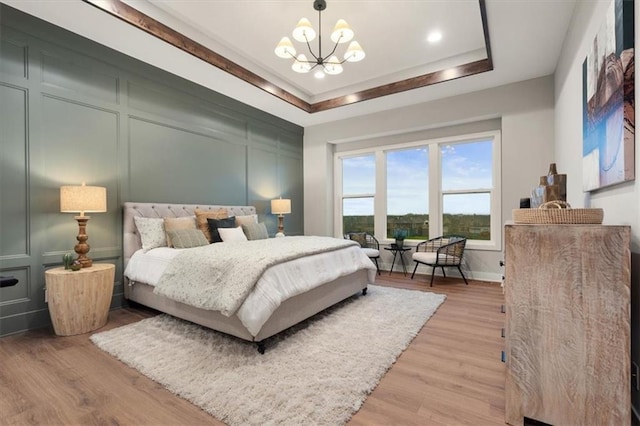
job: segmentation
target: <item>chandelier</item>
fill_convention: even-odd
[[[302,43],[306,43],[309,53],[314,58],[310,61],[304,53],[298,55],[291,41],[287,36],[282,38],[275,49],[275,53],[279,58],[293,59],[292,70],[299,73],[307,73],[317,67],[322,67],[314,74],[320,78],[325,74],[334,75],[340,74],[343,70],[342,63],[347,62],[357,62],[365,58],[365,52],[357,41],[352,41],[354,33],[344,19],[338,20],[330,37],[334,45],[330,53],[324,56],[322,52],[322,39],[321,12],[326,9],[326,0],[315,0],[313,4],[314,9],[318,11],[318,47],[317,54],[313,51],[310,44],[316,37],[316,33],[307,17],[301,19],[291,34],[295,40]],[[346,43],[351,41],[341,61],[335,54],[339,44]]]

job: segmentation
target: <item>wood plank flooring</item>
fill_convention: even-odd
[[[504,384],[505,368],[499,357],[504,344],[500,334],[505,315],[499,312],[503,297],[499,284],[473,281],[467,286],[460,280],[449,278],[436,279],[433,288],[429,288],[427,278],[419,275],[413,281],[401,274],[384,273],[377,278],[377,284],[447,294],[446,300],[384,377],[349,424],[358,425],[504,425]],[[49,328],[0,339],[0,424],[21,425],[51,424],[82,425],[104,424],[121,425],[216,425],[222,424],[192,404],[172,394],[159,385],[96,348],[89,340],[91,333],[68,337],[56,337]],[[153,311],[140,308],[127,308],[110,312],[109,322],[102,330],[121,326],[154,315]]]

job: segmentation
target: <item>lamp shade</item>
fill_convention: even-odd
[[[296,51],[291,41],[288,37],[283,37],[280,41],[275,49],[275,53],[278,57],[283,58],[288,58],[295,57]]]
[[[86,212],[107,212],[106,188],[94,186],[87,186],[83,184],[82,186],[64,186],[60,187],[60,211],[68,213],[81,213],[82,216]]]
[[[354,36],[354,33],[347,23],[344,19],[339,19],[337,22],[331,35],[331,40],[335,43],[344,43],[352,40]]]
[[[330,75],[335,75],[339,74],[343,72],[343,68],[338,59],[335,55],[332,55],[325,64],[324,67],[326,73]]]
[[[291,199],[275,199],[271,201],[271,212],[274,214],[291,214]]]
[[[344,55],[344,59],[349,62],[357,62],[365,58],[365,52],[357,41],[352,41]]]
[[[296,27],[292,32],[292,35],[295,40],[304,43],[314,40],[316,36],[316,33],[312,26],[310,22],[307,18],[301,18],[298,23]]]
[[[300,54],[296,59],[296,61],[292,64],[292,68],[295,72],[302,73],[306,73],[310,71],[311,67],[309,63],[307,62],[307,58],[305,54]]]

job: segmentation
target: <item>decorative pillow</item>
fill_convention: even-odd
[[[204,235],[204,233],[198,229],[192,228],[194,229],[179,229],[168,231],[167,235],[171,239],[174,248],[189,248],[203,246],[208,245],[209,243]]]
[[[208,224],[210,234],[212,243],[219,242],[223,242],[218,231],[218,228],[235,228],[235,217],[230,217],[223,219],[214,219],[208,218],[206,219]]]
[[[268,232],[265,224],[262,221],[261,223],[245,224],[242,225],[242,229],[248,240],[252,240],[267,239],[268,237]]]
[[[142,248],[145,252],[154,248],[167,246],[166,237],[164,227],[164,218],[150,218],[134,216],[134,221],[140,235],[142,244]]]
[[[362,247],[367,247],[366,234],[364,233],[352,233],[350,237],[351,240],[355,241]]]
[[[236,224],[236,226],[241,226],[247,224],[257,224],[258,222],[258,218],[257,214],[253,214],[251,215],[239,216],[235,216]]]
[[[219,234],[223,242],[240,241],[247,241],[247,238],[243,232],[241,226],[234,228],[218,228]]]
[[[170,235],[170,231],[181,229],[197,229],[196,227],[195,216],[190,216],[188,217],[164,218],[164,228],[167,235],[167,245],[173,248],[172,239]]]
[[[228,217],[228,213],[226,209],[208,210],[202,210],[196,207],[195,211],[197,228],[201,230],[209,242],[213,242],[212,238],[208,224],[207,219],[222,219]]]

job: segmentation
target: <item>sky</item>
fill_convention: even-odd
[[[387,151],[387,211],[388,215],[421,214],[428,214],[428,173],[429,167],[428,148],[425,146],[401,150]],[[471,143],[445,144],[441,145],[442,171],[442,190],[455,190],[492,188],[492,141],[479,141]],[[375,154],[364,156],[343,159],[343,195],[356,194],[375,194]],[[444,194],[443,209],[444,213],[457,214],[490,214],[489,194]],[[371,198],[345,200],[345,215],[373,215],[373,202]]]

